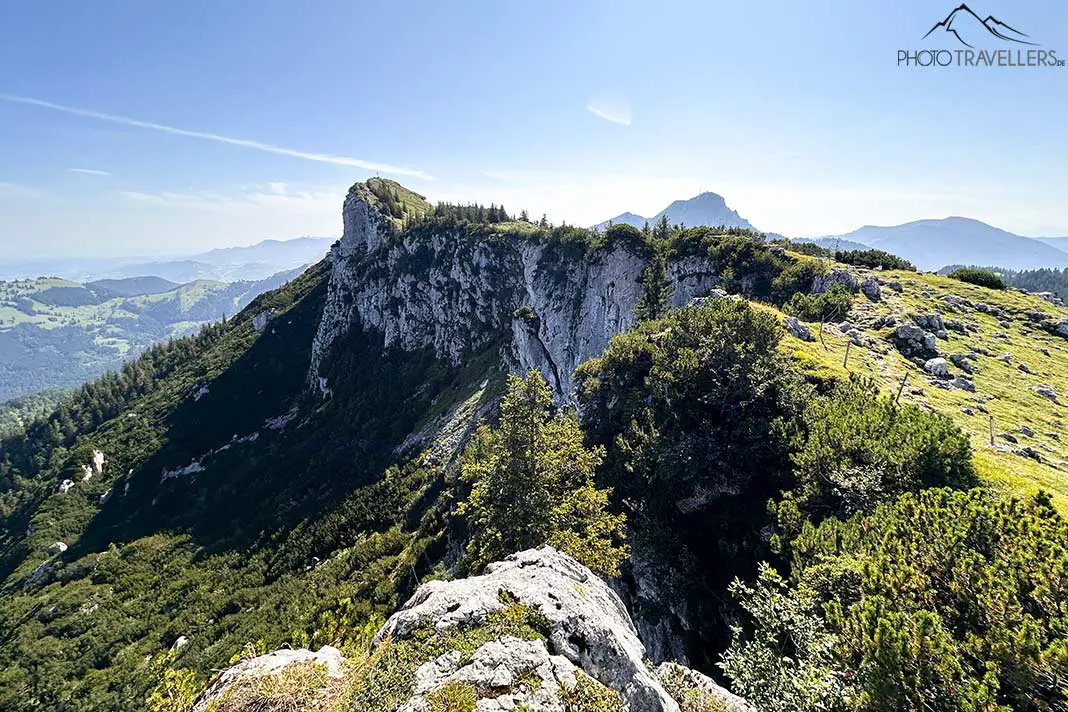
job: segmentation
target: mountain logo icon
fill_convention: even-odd
[[[941,30],[952,35],[962,44],[970,48],[974,47],[973,43],[989,36],[995,37],[1003,41],[1034,46],[1039,46],[1030,40],[1029,35],[1019,31],[991,15],[983,19],[964,3],[956,8],[943,20],[937,23],[924,35],[924,39]]]

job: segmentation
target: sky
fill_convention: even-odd
[[[395,179],[434,200],[493,202],[557,221],[587,226],[626,211],[652,216],[673,200],[713,190],[760,229],[795,236],[839,234],[864,226],[964,214],[1025,235],[1068,235],[1068,131],[1068,68],[899,68],[897,51],[962,47],[943,33],[921,39],[955,4],[938,0],[899,0],[893,3],[574,0],[355,2],[351,0],[186,2],[11,0],[0,4],[0,259],[177,254],[304,235],[339,236],[342,198],[351,184],[376,174]],[[1035,44],[1068,59],[1068,4],[1051,0],[975,0],[969,5],[1030,35]],[[994,39],[982,48],[1021,48]]]

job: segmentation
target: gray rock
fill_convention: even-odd
[[[330,646],[325,646],[316,652],[305,649],[283,649],[240,662],[224,671],[213,680],[197,700],[193,707],[193,712],[205,712],[213,707],[218,700],[235,685],[253,678],[278,674],[291,665],[302,663],[311,663],[326,666],[328,675],[334,679],[344,677],[344,658],[339,650]]]
[[[69,546],[63,542],[57,541],[48,547],[48,550],[57,554],[60,554],[66,552]]]
[[[1033,372],[1027,364],[1021,362],[1018,366],[1019,370],[1027,374],[1033,374]]]
[[[852,293],[856,293],[859,288],[859,281],[856,275],[846,270],[834,270],[827,274],[816,277],[813,282],[811,293],[816,295],[826,293],[836,283],[840,284]]]
[[[1010,443],[1017,444],[1019,440],[1015,436],[1009,433],[1002,433],[998,436]]]
[[[452,651],[422,665],[417,669],[414,695],[400,710],[411,712],[427,709],[426,695],[451,683],[468,684],[479,690],[494,690],[496,694],[481,701],[477,710],[543,710],[547,712],[568,712],[562,695],[563,689],[573,689],[577,683],[578,668],[565,657],[550,654],[542,641],[529,641],[507,636],[498,641],[491,641],[481,646],[465,662],[460,651]]]
[[[405,606],[388,620],[376,637],[376,645],[388,638],[400,641],[428,623],[439,631],[478,625],[505,605],[501,600],[502,592],[539,612],[548,619],[551,631],[545,644],[550,655],[562,656],[595,680],[619,692],[631,710],[666,711],[677,712],[678,707],[645,665],[645,650],[620,599],[605,583],[572,558],[549,547],[519,553],[490,565],[482,576],[452,581],[431,581],[421,586]]]
[[[795,317],[787,317],[784,320],[784,325],[788,333],[796,338],[810,342],[816,341],[816,337],[812,333],[811,329],[805,324],[801,322]]]
[[[966,378],[957,376],[950,384],[954,389],[970,392],[975,392],[976,388],[973,382]]]
[[[731,693],[717,684],[712,679],[701,673],[671,662],[660,664],[656,669],[656,674],[666,688],[681,705],[685,699],[697,699],[697,704],[684,708],[689,709],[730,712],[756,712],[754,708],[745,700]]]
[[[1029,438],[1034,437],[1035,433],[1029,426],[1023,425],[1018,428],[1018,432],[1022,435]]]
[[[935,358],[927,361],[924,365],[924,370],[929,374],[937,378],[948,378],[950,373],[947,361],[943,358]]]
[[[1016,449],[1013,451],[1016,455],[1034,460],[1042,463],[1042,458],[1039,452],[1029,446],[1024,446],[1026,447]]]
[[[967,355],[958,353],[956,354],[950,354],[948,358],[953,365],[959,368],[963,371],[968,374],[974,373],[974,367]]]
[[[868,277],[861,283],[861,290],[863,293],[870,301],[877,302],[881,300],[881,290],[878,281],[872,277]]]
[[[999,361],[1001,361],[1007,364],[1011,363],[1015,358],[1013,354],[1009,353],[1004,353],[997,357]]]
[[[1068,338],[1068,319],[1060,319],[1053,327],[1053,332],[1060,336]]]
[[[893,291],[899,293],[903,292],[903,285],[898,281],[888,281],[886,286]]]
[[[61,493],[67,493],[73,488],[75,483],[69,479],[65,479],[59,485],[57,490]]]
[[[253,318],[253,326],[256,331],[263,331],[266,327],[272,317],[272,313],[269,309],[255,314]]]
[[[1055,402],[1058,402],[1058,394],[1051,385],[1046,384],[1034,388],[1033,391],[1037,394],[1047,398]]]
[[[945,331],[945,327],[942,318],[940,314],[928,314],[926,315],[917,315],[913,317],[916,324],[927,331],[936,332],[941,332]]]

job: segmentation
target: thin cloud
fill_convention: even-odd
[[[430,180],[435,179],[422,171],[338,155],[307,152],[252,140],[230,137],[207,132],[189,130],[131,118],[113,115],[93,110],[66,106],[34,98],[0,93],[0,99],[8,102],[40,107],[78,116],[175,135],[201,139],[258,150],[264,152],[293,157],[312,161],[359,168],[370,171],[401,175]]]
[[[0,181],[0,198],[34,198],[41,197],[45,194],[39,190],[7,181]]]
[[[592,97],[587,104],[586,108],[591,113],[610,122],[625,126],[630,126],[632,122],[630,103],[626,96],[613,92],[602,92]]]
[[[110,177],[112,173],[103,170],[83,168],[69,168],[68,171],[75,173],[88,175]]]

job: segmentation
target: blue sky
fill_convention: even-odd
[[[715,190],[759,228],[794,235],[817,235],[929,217],[963,214],[1024,234],[1068,234],[1068,131],[1068,68],[907,69],[896,66],[897,50],[946,47],[946,39],[920,39],[955,3],[926,0],[884,2],[557,1],[360,3],[349,0],[148,3],[14,0],[0,4],[0,238],[3,257],[185,253],[270,238],[340,234],[340,203],[349,184],[379,172],[436,199],[492,201],[577,224],[590,224],[627,210],[651,215],[674,199]],[[982,15],[994,14],[1068,60],[1068,4],[1050,1],[977,0],[970,5]]]

